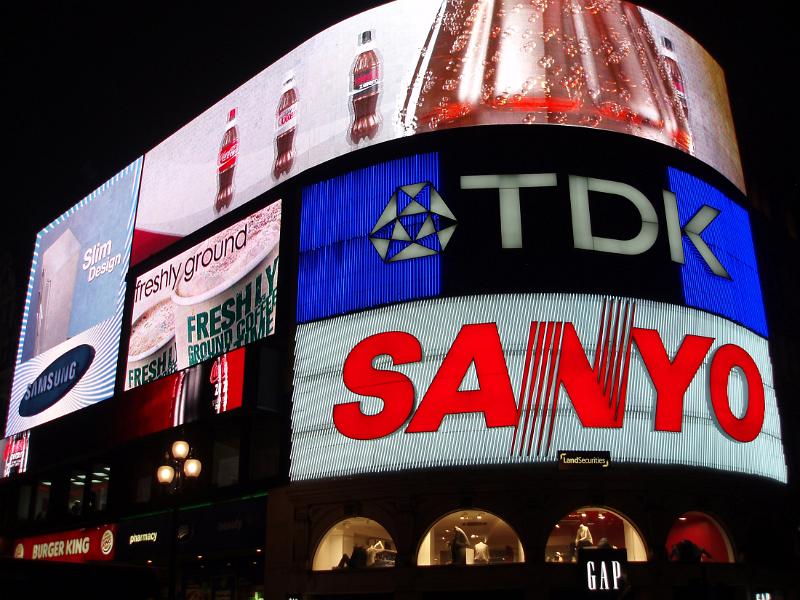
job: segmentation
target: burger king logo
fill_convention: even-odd
[[[23,559],[24,557],[24,547],[22,543],[18,543],[15,548],[14,553],[14,558],[17,559]]]
[[[101,551],[104,556],[108,556],[112,552],[114,543],[114,536],[112,530],[106,530],[103,534],[101,538]]]

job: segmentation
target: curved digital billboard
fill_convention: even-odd
[[[608,135],[578,131],[493,128],[477,139],[483,144],[506,138],[510,147],[489,153],[477,151],[469,136],[452,132],[412,145],[417,154],[402,155],[389,148],[382,155],[397,156],[308,184],[302,188],[290,478],[304,480],[433,468],[556,463],[561,453],[610,457],[613,463],[701,467],[786,481],[787,475],[768,342],[769,335],[753,232],[742,194],[717,173],[682,153],[629,138],[614,146],[613,160],[596,156]],[[550,151],[528,155],[514,151],[524,142]]]
[[[787,475],[767,341],[742,326],[699,310],[640,299],[582,294],[498,294],[444,298],[404,303],[301,325],[297,331],[292,423],[291,479],[298,480],[436,467],[555,463],[559,452],[609,451],[613,462],[695,466],[763,476],[785,482]]]
[[[135,264],[296,174],[348,152],[418,133],[478,125],[563,125],[619,132],[673,146],[706,162],[742,189],[744,184],[723,74],[718,65],[694,40],[657,15],[624,1],[554,0],[509,6],[496,0],[397,0],[346,20],[313,37],[241,86],[146,154],[132,257]]]

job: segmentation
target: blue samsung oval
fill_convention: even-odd
[[[83,344],[70,350],[58,358],[45,369],[27,388],[24,396],[19,406],[19,414],[23,417],[29,417],[38,414],[52,406],[66,395],[77,383],[86,372],[94,359],[95,351],[93,347],[87,344]]]

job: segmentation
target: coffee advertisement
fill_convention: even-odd
[[[652,12],[620,0],[597,2],[558,0],[514,5],[474,0],[463,1],[397,0],[347,19],[314,36],[247,81],[146,154],[132,258],[134,265],[298,173],[354,150],[416,134],[454,128],[486,125],[561,126],[585,127],[631,135],[679,149],[713,166],[742,190],[744,182],[723,72],[710,55],[684,32]]]
[[[140,158],[67,211],[37,234],[22,323],[6,428],[7,437],[109,398],[113,395],[128,269],[142,162]]]
[[[137,278],[135,285],[125,385],[125,389],[130,389],[227,353],[274,333],[277,297],[281,211],[282,201],[278,200]]]

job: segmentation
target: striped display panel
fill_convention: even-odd
[[[406,260],[392,260],[410,243],[386,239],[387,253],[383,258],[369,237],[395,196],[397,200],[395,211],[399,215],[413,201],[419,202],[426,210],[431,211],[431,185],[435,191],[439,184],[439,157],[435,152],[390,161],[359,170],[303,188],[302,201],[297,316],[299,323],[393,302],[437,296],[441,290],[441,260],[437,248],[432,255]],[[426,213],[397,218],[392,221],[408,220],[403,229],[412,239],[421,231]],[[413,199],[401,189],[418,183],[429,183]]]
[[[683,227],[705,204],[720,211],[719,216],[702,232],[702,237],[730,274],[730,278],[719,277],[712,272],[687,236],[683,237],[685,263],[681,268],[684,296],[687,305],[711,311],[736,321],[764,336],[768,335],[765,311],[749,216],[746,211],[714,187],[698,178],[674,168],[668,168],[669,189],[676,195],[680,222]]]
[[[433,299],[392,306],[299,326],[297,331],[292,426],[291,479],[303,480],[436,467],[554,463],[558,450],[610,450],[613,462],[692,466],[756,475],[786,482],[786,468],[767,341],[746,328],[696,309],[648,301],[577,294],[519,294]],[[333,425],[334,405],[358,401],[365,415],[380,413],[385,405],[381,399],[351,393],[343,382],[343,366],[352,349],[365,338],[385,332],[407,332],[420,341],[422,360],[397,366],[387,354],[373,359],[374,369],[397,371],[414,382],[416,408],[433,380],[463,325],[496,323],[519,417],[513,426],[488,428],[482,412],[446,415],[437,431],[406,433],[407,423],[385,437],[363,441],[346,437]],[[764,419],[759,434],[750,442],[736,442],[718,426],[709,399],[710,366],[717,350],[728,343],[740,347],[754,360],[764,385]],[[714,339],[685,393],[680,431],[655,431],[656,390],[636,343],[631,343],[633,329],[656,330],[671,361],[689,333]],[[559,365],[575,333],[616,423],[617,427],[584,427],[560,378]],[[728,380],[728,404],[734,416],[741,419],[749,409],[745,374],[738,368],[731,370]],[[478,381],[473,362],[458,390],[477,390]]]
[[[42,230],[37,236],[24,310],[5,434],[10,435],[36,426],[113,396],[125,295],[125,280],[129,264],[142,164],[139,158]],[[41,317],[33,305],[42,294],[42,249],[49,236],[61,235],[64,230],[73,233],[79,244],[76,251],[79,256],[76,279],[82,287],[70,299],[69,329],[63,341],[41,352],[35,352],[35,340],[27,338],[37,333],[35,328],[41,326]],[[94,359],[77,384],[52,406],[31,416],[22,416],[19,409],[29,387],[55,360],[85,343],[94,349]],[[110,256],[115,257],[113,269],[107,272],[92,274],[87,265],[95,247],[109,242]]]

